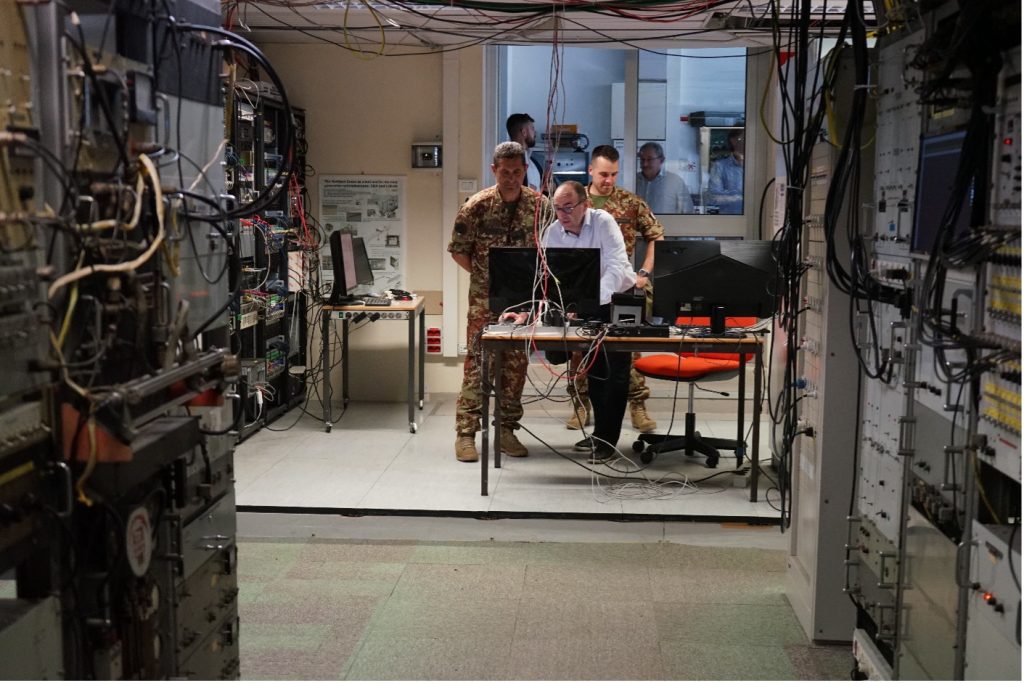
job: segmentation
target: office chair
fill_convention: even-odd
[[[737,468],[742,467],[745,450],[743,439],[743,381],[741,377],[739,396],[737,439],[727,439],[702,436],[696,429],[696,416],[694,412],[694,394],[696,382],[723,381],[739,376],[742,365],[739,353],[705,352],[685,352],[645,356],[635,362],[634,368],[646,377],[671,381],[686,381],[688,385],[688,400],[685,418],[685,431],[683,435],[641,433],[633,444],[633,450],[640,455],[641,462],[648,465],[658,453],[681,450],[688,456],[698,453],[704,456],[707,467],[717,468],[721,450],[732,450],[737,456]],[[726,318],[726,328],[749,327],[756,323],[757,318]],[[708,318],[678,318],[677,326],[707,326]],[[750,361],[754,356],[748,352],[744,361]]]

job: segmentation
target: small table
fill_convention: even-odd
[[[750,502],[756,502],[759,476],[759,454],[763,353],[763,339],[754,333],[738,338],[671,337],[605,337],[604,341],[609,351],[640,352],[673,352],[694,351],[738,353],[740,361],[739,377],[738,440],[743,443],[744,403],[746,355],[751,353],[755,360],[751,456]],[[504,351],[523,349],[528,341],[536,351],[555,350],[586,350],[593,341],[593,337],[577,335],[574,327],[566,334],[533,333],[528,326],[509,332],[484,332],[481,338],[482,350],[482,392],[483,396],[482,417],[483,427],[481,461],[481,495],[488,496],[489,422],[490,391],[488,385],[490,350],[494,357],[494,395],[501,396],[501,373]],[[494,413],[494,467],[501,468],[500,442],[501,402],[496,399]]]
[[[326,433],[332,430],[330,410],[332,395],[330,376],[330,326],[333,320],[342,320],[342,343],[343,405],[347,408],[349,397],[349,323],[357,316],[379,314],[379,320],[408,320],[408,378],[407,382],[409,431],[416,434],[415,408],[416,340],[415,330],[417,317],[419,321],[419,395],[418,406],[421,411],[424,404],[425,380],[425,298],[417,296],[408,301],[394,300],[390,306],[342,305],[338,306],[324,305],[321,314],[321,333],[323,376],[323,415]]]

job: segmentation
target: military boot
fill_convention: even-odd
[[[458,461],[465,462],[475,462],[480,458],[475,444],[475,434],[463,435],[459,434],[455,443],[455,454]]]
[[[571,404],[573,407],[573,413],[566,422],[566,428],[572,430],[579,430],[586,426],[592,426],[592,410],[589,398],[583,397],[582,401],[574,398]]]
[[[503,426],[501,429],[500,440],[501,438],[501,453],[513,457],[524,457],[528,455],[528,450],[517,438],[513,429]]]
[[[630,403],[630,411],[631,421],[633,428],[641,432],[652,432],[656,429],[657,424],[647,413],[644,401],[634,401]]]

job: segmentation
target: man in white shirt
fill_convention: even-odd
[[[601,248],[601,271],[599,301],[605,321],[610,320],[610,306],[612,295],[632,289],[636,284],[637,277],[627,256],[621,229],[611,214],[591,207],[586,190],[583,185],[575,181],[567,181],[558,186],[553,196],[552,204],[557,219],[545,229],[541,242],[544,247]],[[594,428],[592,436],[576,444],[578,450],[591,451],[591,462],[602,462],[611,456],[619,438],[627,400],[631,354],[627,352],[613,352],[603,348],[598,350],[588,374],[591,400],[594,416]],[[566,362],[550,353],[548,358],[553,362]]]

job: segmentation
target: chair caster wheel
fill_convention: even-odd
[[[632,448],[635,453],[642,453],[645,448],[645,443],[641,440],[637,440],[632,443]]]
[[[719,456],[709,456],[706,460],[706,466],[709,468],[716,468],[719,461]]]
[[[641,463],[646,465],[651,463],[654,458],[654,452],[650,450],[644,450],[640,455],[640,459]]]

